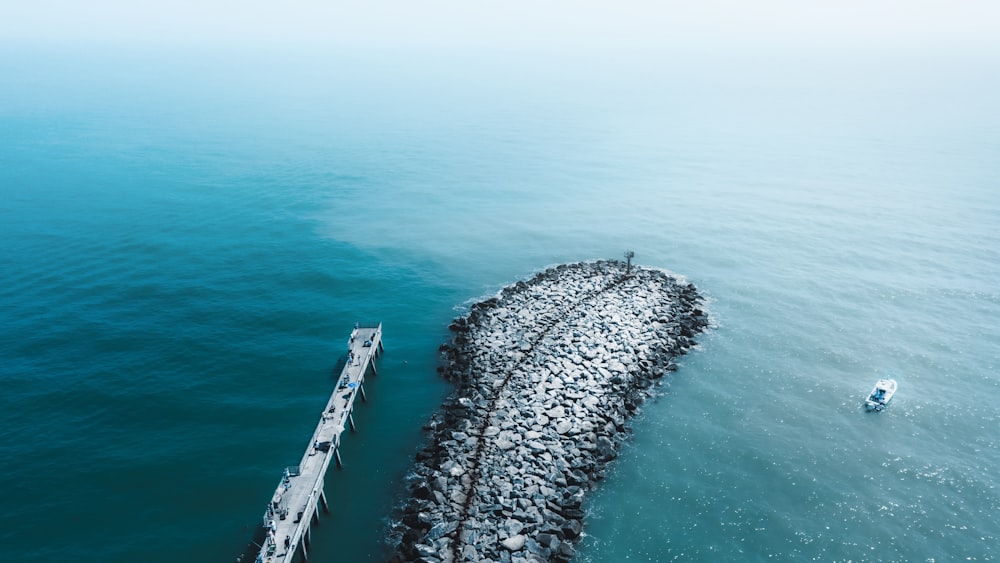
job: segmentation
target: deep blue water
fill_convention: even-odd
[[[636,254],[636,262],[682,273],[708,295],[717,325],[635,423],[634,438],[590,503],[580,561],[753,560],[997,560],[1000,541],[1000,376],[1000,116],[1000,66],[989,54],[868,53],[846,54],[554,54],[410,52],[122,52],[5,46],[0,57],[0,472],[7,480],[1,530],[4,561],[227,561],[240,553],[286,465],[298,461],[333,383],[333,372],[355,320],[382,320],[387,351],[343,451],[346,467],[327,478],[334,511],[314,533],[313,561],[383,560],[382,529],[421,436],[419,427],[449,389],[435,374],[437,348],[463,304],[554,263]],[[901,388],[887,412],[866,416],[858,405],[875,380],[889,374]]]

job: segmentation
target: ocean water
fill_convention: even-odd
[[[333,510],[313,532],[312,561],[381,561],[387,556],[380,539],[427,418],[450,388],[435,374],[437,346],[447,337],[447,324],[470,302],[551,264],[636,254],[636,263],[681,272],[708,296],[716,327],[634,422],[634,436],[588,505],[579,561],[987,561],[1000,559],[1000,250],[1000,115],[1000,65],[985,53],[553,53],[339,50],[312,52],[139,51],[6,46],[0,57],[0,474],[6,478],[0,559],[14,561],[232,561],[242,551],[286,465],[297,463],[325,402],[354,321],[383,321],[386,352],[342,452],[346,466],[326,479]],[[862,398],[881,376],[894,376],[901,386],[888,411],[872,416],[859,409]]]

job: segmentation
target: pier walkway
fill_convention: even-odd
[[[368,325],[358,324],[351,333],[348,343],[348,356],[344,367],[299,465],[286,468],[264,515],[263,522],[265,533],[255,563],[291,563],[296,553],[301,550],[303,562],[307,560],[312,521],[319,521],[319,506],[329,513],[329,507],[324,491],[324,479],[331,461],[335,460],[338,466],[342,466],[339,448],[345,426],[355,429],[352,413],[355,399],[358,395],[365,402],[364,378],[369,370],[376,376],[375,359],[383,352],[381,323]]]

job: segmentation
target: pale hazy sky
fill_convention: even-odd
[[[318,44],[327,43],[480,45],[495,46],[627,46],[852,44],[996,47],[1000,44],[1000,0],[613,0],[408,0],[266,0],[0,0],[0,42],[8,41],[190,44]]]

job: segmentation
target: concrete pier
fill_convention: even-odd
[[[355,398],[359,396],[365,401],[364,380],[369,370],[375,375],[375,359],[383,352],[381,323],[370,324],[356,324],[349,338],[347,360],[329,400],[321,415],[319,422],[298,465],[286,467],[263,516],[264,538],[256,557],[256,563],[281,563],[292,562],[296,553],[301,553],[303,562],[308,560],[311,524],[320,520],[320,508],[328,513],[330,509],[324,490],[324,480],[331,461],[335,461],[338,467],[343,466],[339,450],[342,434],[347,426],[356,430],[352,414]]]

